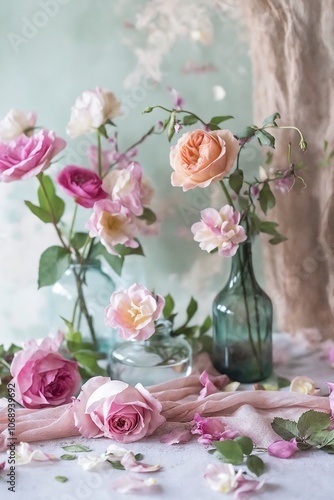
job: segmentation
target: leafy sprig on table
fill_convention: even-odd
[[[294,438],[296,439],[297,445],[300,450],[320,449],[330,454],[334,454],[334,429],[330,428],[333,423],[329,414],[313,410],[309,410],[301,415],[298,421],[294,421],[277,417],[276,417],[272,423],[273,430],[284,440],[289,441]]]
[[[264,471],[265,465],[262,459],[252,452],[256,449],[251,439],[246,436],[239,436],[230,441],[230,439],[219,441],[213,441],[214,449],[209,450],[209,453],[222,462],[237,465],[245,464],[250,472],[254,473],[256,476],[260,476]]]

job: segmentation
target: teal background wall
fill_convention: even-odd
[[[39,123],[66,138],[65,130],[75,98],[84,90],[99,86],[110,88],[124,104],[124,116],[117,120],[121,148],[127,148],[164,115],[158,112],[147,115],[141,114],[145,107],[159,103],[168,107],[173,103],[165,87],[174,86],[185,99],[186,107],[207,119],[216,114],[231,114],[236,118],[227,125],[235,133],[251,122],[251,70],[247,47],[243,37],[243,28],[233,19],[216,19],[214,43],[208,46],[180,40],[163,62],[163,80],[158,84],[145,76],[134,88],[124,88],[124,81],[137,64],[134,54],[123,42],[129,31],[123,23],[134,18],[135,12],[119,13],[113,0],[56,0],[50,1],[17,0],[10,2],[0,2],[0,50],[2,71],[0,101],[0,117],[4,116],[11,107],[37,111]],[[180,188],[173,188],[170,183],[169,146],[165,137],[155,136],[149,138],[140,148],[138,157],[156,190],[154,205],[162,220],[160,237],[142,239],[147,258],[131,257],[127,261],[122,284],[126,285],[137,280],[163,294],[170,292],[176,299],[181,317],[191,294],[200,302],[199,320],[211,311],[212,299],[222,286],[230,266],[229,260],[202,252],[192,238],[189,226],[199,218],[200,210],[211,205],[219,208],[223,202],[218,186],[205,190],[196,189],[185,194]],[[48,335],[47,318],[50,305],[50,289],[37,290],[38,257],[45,248],[56,241],[52,227],[41,223],[24,206],[23,199],[36,199],[37,181],[33,180],[0,185],[0,342],[18,341],[32,337]],[[85,151],[94,138],[88,137],[75,140],[68,139],[68,146],[59,163],[51,167],[50,174],[69,163],[87,166]],[[244,157],[244,161],[249,167],[258,165],[257,152],[252,147]],[[214,101],[213,85],[222,85],[227,96],[221,101]],[[190,64],[209,68],[201,74],[184,71]],[[88,217],[86,212],[80,216],[82,225]],[[49,14],[45,14],[48,5]]]

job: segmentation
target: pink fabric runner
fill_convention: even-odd
[[[223,422],[230,428],[250,437],[259,446],[266,446],[279,437],[272,431],[271,422],[275,416],[297,420],[303,412],[312,409],[330,413],[330,408],[328,398],[281,391],[258,391],[218,392],[197,402],[197,398],[202,387],[198,375],[192,375],[186,378],[178,379],[161,384],[149,387],[148,390],[157,397],[162,404],[162,413],[168,422],[178,422],[183,423],[190,422],[197,412],[204,417],[222,417]],[[18,441],[30,442],[77,436],[79,432],[74,424],[73,417],[70,411],[71,403],[60,407],[37,410],[21,409],[16,410],[16,420],[15,435]],[[0,406],[0,451],[6,449],[6,438],[10,439],[7,433],[7,405]],[[210,370],[210,366],[204,358],[202,365]]]

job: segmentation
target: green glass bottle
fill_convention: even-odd
[[[261,289],[255,278],[252,261],[252,247],[250,241],[240,245],[237,252],[232,258],[232,266],[230,276],[226,285],[216,297],[213,304],[213,359],[216,369],[221,373],[227,374],[232,380],[244,383],[258,382],[268,377],[272,371],[272,302],[265,292]]]

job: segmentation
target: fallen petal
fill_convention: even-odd
[[[15,451],[16,453],[16,463],[19,465],[24,465],[29,463],[33,461],[38,461],[43,462],[51,460],[58,460],[55,456],[51,454],[47,454],[38,449],[34,449],[27,443],[21,442]]]
[[[153,472],[160,470],[161,466],[159,465],[151,465],[147,464],[137,461],[134,454],[130,451],[128,451],[121,460],[121,464],[124,466],[125,470],[142,473]]]
[[[87,471],[92,469],[104,463],[109,459],[106,455],[98,456],[95,455],[81,456],[81,454],[78,458],[78,465],[80,465],[83,469]]]
[[[240,475],[237,481],[234,497],[238,500],[248,496],[251,493],[257,491],[263,487],[264,481],[260,481],[247,479],[242,475]]]
[[[146,493],[151,494],[159,492],[162,489],[157,484],[156,480],[152,478],[144,479],[139,478],[128,475],[121,477],[112,484],[112,487],[116,492],[124,494],[129,493]]]
[[[105,453],[107,460],[112,461],[119,461],[128,451],[128,450],[117,445],[113,444],[109,445]]]
[[[175,429],[169,433],[164,435],[160,438],[160,442],[163,443],[170,445],[189,442],[188,441],[192,438],[192,434],[190,430],[184,429]]]
[[[297,392],[309,395],[315,395],[319,394],[320,390],[316,387],[314,380],[309,377],[305,376],[296,376],[291,382],[290,387],[290,391],[293,392]]]
[[[288,458],[292,456],[295,452],[299,451],[295,438],[294,438],[289,441],[281,440],[274,441],[271,445],[270,444],[267,450],[270,455],[280,458]]]

